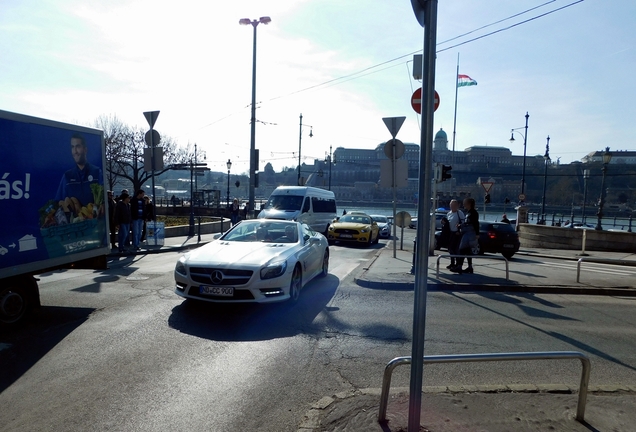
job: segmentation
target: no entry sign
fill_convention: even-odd
[[[411,98],[411,104],[414,110],[419,114],[421,114],[421,109],[422,89],[418,88],[413,94]],[[434,103],[434,111],[436,111],[440,103],[440,99],[439,95],[435,90]]]

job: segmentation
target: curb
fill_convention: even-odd
[[[572,387],[562,384],[511,384],[509,385],[474,385],[452,386],[426,386],[422,388],[422,393],[432,395],[446,393],[452,394],[467,393],[481,393],[485,394],[504,393],[537,393],[560,394],[578,394],[578,386]],[[322,430],[321,418],[326,409],[335,403],[360,396],[375,396],[380,397],[381,388],[364,388],[353,391],[345,391],[337,393],[332,396],[326,396],[311,404],[311,408],[306,412],[296,432],[318,432]],[[597,385],[588,387],[588,393],[636,393],[636,385]],[[395,387],[390,394],[408,394],[409,387]],[[378,409],[374,405],[371,409]]]
[[[138,251],[134,251],[121,253],[117,252],[111,253],[107,255],[107,258],[112,258],[134,256],[139,255],[158,254],[166,252],[176,252],[198,248],[210,242],[208,241],[201,241],[201,242],[190,244],[186,244],[178,246],[165,246],[153,247],[153,249],[142,249]]]
[[[439,292],[451,291],[472,292],[476,291],[485,292],[521,292],[547,294],[597,295],[604,296],[619,296],[632,297],[636,296],[636,289],[629,287],[620,287],[604,288],[600,287],[560,286],[520,285],[498,285],[476,284],[467,285],[438,283],[428,283],[428,290]],[[408,281],[403,282],[370,280],[362,278],[354,278],[355,283],[363,288],[394,290],[414,290],[414,282]]]

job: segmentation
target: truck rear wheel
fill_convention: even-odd
[[[36,304],[38,302],[33,299],[38,297],[37,285],[33,279],[32,281],[25,278],[19,278],[0,281],[0,325],[13,325],[19,323]]]

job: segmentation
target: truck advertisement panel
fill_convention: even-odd
[[[55,262],[73,262],[72,255],[108,246],[105,202],[104,179],[103,133],[98,130],[48,121],[0,111],[0,215],[0,270],[51,259]]]

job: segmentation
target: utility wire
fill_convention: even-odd
[[[384,65],[409,57],[415,54],[421,53],[421,49],[371,66],[350,74],[339,77],[286,94],[269,99],[268,101],[272,101],[328,85],[330,86],[342,83],[374,73],[382,71],[394,66],[394,65],[359,76],[359,75],[377,68]],[[438,53],[487,37],[532,21],[583,2],[585,0],[578,0],[561,7],[511,25],[460,43],[435,51]],[[536,9],[554,1],[553,0],[543,4],[513,15],[503,19],[481,27],[472,31],[437,44],[438,46],[477,31],[518,16]]]

